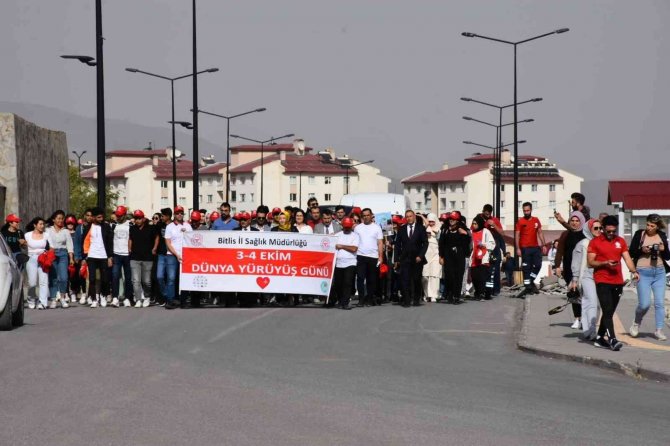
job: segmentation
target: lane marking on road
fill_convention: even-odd
[[[614,322],[615,332],[619,334],[619,338],[625,343],[631,346],[646,349],[656,350],[663,351],[670,351],[670,346],[660,345],[637,338],[634,338],[629,335],[628,330],[625,329],[622,323],[617,314],[615,314],[613,320]]]
[[[208,342],[211,343],[216,342],[220,340],[226,336],[252,323],[268,316],[280,310],[282,308],[275,308],[252,318],[230,327],[224,330],[217,335],[211,338]]]

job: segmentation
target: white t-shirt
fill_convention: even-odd
[[[362,223],[357,225],[354,232],[359,235],[360,239],[359,249],[358,247],[357,255],[374,258],[379,258],[378,241],[383,239],[383,234],[380,226],[374,223],[367,225]]]
[[[304,234],[313,234],[313,229],[307,224],[303,224],[303,225],[299,227],[296,224],[296,228],[297,228],[299,233]]]
[[[165,239],[170,240],[173,248],[180,256],[182,255],[183,239],[183,232],[192,232],[192,228],[189,224],[185,222],[181,225],[177,224],[174,221],[166,227],[165,234]],[[168,250],[167,255],[173,255],[168,248]]]
[[[28,250],[28,255],[39,255],[43,253],[46,249],[47,241],[49,241],[49,237],[47,233],[43,233],[43,239],[39,240],[33,238],[33,230],[24,235],[26,241]]]
[[[128,245],[130,225],[129,221],[120,224],[116,224],[114,228],[113,246],[113,250],[114,254],[118,255],[127,256],[129,255]]]
[[[88,255],[89,258],[96,259],[107,259],[108,257],[105,249],[104,242],[102,235],[101,226],[96,224],[92,224],[90,230],[90,245]]]
[[[344,268],[357,265],[356,253],[352,253],[343,249],[338,249],[336,253],[336,268]],[[348,235],[341,231],[333,236],[337,237],[336,244],[359,247],[360,243],[360,239],[359,235],[352,231]]]

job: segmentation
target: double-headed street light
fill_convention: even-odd
[[[171,121],[169,121],[172,125],[172,164],[173,196],[173,207],[177,207],[177,190],[176,167],[176,159],[175,152],[176,154],[175,119],[175,104],[174,81],[194,76],[193,73],[175,77],[170,77],[145,71],[135,68],[126,68],[125,70],[132,73],[139,73],[165,80],[170,81],[171,89]],[[195,73],[197,75],[205,73],[211,73],[218,72],[219,68],[210,68],[205,70]]]
[[[469,145],[473,145],[493,150],[497,150],[497,147],[481,144],[470,141],[463,141],[463,143]],[[511,142],[503,145],[500,145],[501,148],[513,145],[515,144],[515,142]],[[519,143],[517,144],[523,144],[527,142],[526,140],[522,140],[517,142]]]
[[[466,97],[462,97],[461,100],[467,102],[471,102],[495,108],[499,111],[499,128],[496,145],[500,146],[502,139],[502,133],[501,128],[503,127],[502,120],[502,113],[504,109],[515,106],[511,104],[503,106],[499,106],[482,101]],[[500,175],[498,174],[496,178],[495,192],[494,197],[499,197],[501,188]],[[499,172],[501,164],[501,152],[500,148],[495,153],[495,165]],[[528,103],[542,101],[543,99],[539,97],[520,102],[516,105],[520,105]],[[499,215],[500,213],[499,199],[495,202],[495,215]]]
[[[353,164],[345,163],[330,161],[325,161],[326,163],[338,166],[345,169],[345,174],[346,194],[348,195],[350,191],[350,182],[349,169],[362,165],[369,164],[374,162],[374,160],[369,160],[367,161],[360,162]]]
[[[481,35],[469,32],[463,32],[462,35],[466,37],[479,38],[506,44],[513,46],[514,64],[514,141],[514,199],[515,203],[514,210],[514,228],[519,218],[518,199],[518,147],[517,110],[518,106],[517,83],[517,47],[522,44],[556,34],[561,34],[569,31],[569,28],[562,28],[557,30],[515,42]],[[514,252],[515,265],[518,265],[518,260],[517,251],[515,248]],[[516,248],[516,231],[514,231],[515,237],[515,246]]]
[[[263,205],[264,181],[264,146],[269,143],[274,144],[278,140],[295,136],[293,133],[292,133],[277,137],[273,137],[267,140],[263,141],[244,137],[237,135],[229,135],[231,137],[256,143],[261,145],[261,175],[260,204]]]
[[[204,114],[226,119],[227,123],[227,136],[226,143],[227,141],[226,152],[226,202],[229,202],[230,192],[230,124],[230,120],[235,118],[254,113],[266,111],[266,108],[259,108],[245,112],[229,116],[228,116],[205,111],[203,110],[198,110],[198,112]]]
[[[78,170],[80,178],[81,176],[81,159],[84,154],[88,152],[85,150],[80,153],[76,152],[78,151],[73,150],[72,153],[77,157],[78,161]]]

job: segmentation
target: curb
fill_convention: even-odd
[[[580,355],[564,353],[557,351],[537,347],[528,342],[528,328],[526,322],[529,317],[531,303],[531,299],[525,299],[521,317],[521,326],[518,332],[516,342],[517,348],[521,351],[543,357],[568,361],[591,365],[617,372],[636,379],[643,379],[664,382],[670,382],[670,374],[648,369],[639,361],[635,364],[620,361],[600,359],[585,355]]]

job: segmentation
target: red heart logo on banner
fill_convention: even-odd
[[[258,277],[256,280],[257,285],[261,288],[264,289],[268,286],[270,282],[270,278],[268,277]]]

